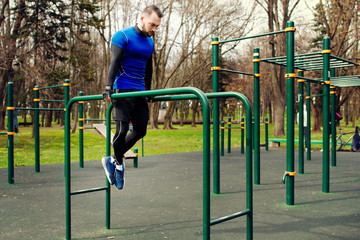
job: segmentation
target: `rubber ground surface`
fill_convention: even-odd
[[[126,240],[171,239],[202,239],[202,152],[185,153],[139,157],[139,168],[133,169],[131,160],[127,162],[125,189],[119,191],[113,186],[111,193],[111,229],[105,229],[105,191],[72,196],[72,239],[122,239]],[[305,174],[295,176],[295,206],[286,205],[286,190],[282,180],[286,165],[286,151],[282,149],[271,149],[267,152],[261,149],[261,185],[254,185],[254,240],[277,240],[281,239],[304,240],[360,240],[360,153],[338,152],[337,167],[330,167],[330,193],[322,193],[322,152],[313,152],[311,161],[305,160]],[[0,239],[65,239],[65,185],[63,164],[41,165],[41,173],[34,173],[34,167],[15,167],[15,184],[9,185],[7,181],[7,169],[0,169]],[[215,219],[236,212],[245,210],[245,156],[239,153],[239,149],[233,149],[231,154],[226,154],[221,160],[221,195],[211,195],[211,218]],[[77,162],[72,164],[72,191],[105,186],[105,176],[100,160],[85,161],[85,169],[80,169]],[[246,239],[246,225],[245,216],[237,219],[211,227],[211,239]],[[297,171],[297,151],[295,154]]]

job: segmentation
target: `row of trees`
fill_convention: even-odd
[[[0,129],[4,129],[7,82],[13,81],[16,87],[16,105],[28,106],[32,98],[32,89],[35,85],[44,86],[61,84],[66,77],[71,80],[71,95],[76,96],[80,90],[86,95],[100,94],[104,86],[110,59],[110,46],[111,36],[122,28],[135,25],[143,7],[154,3],[162,9],[165,15],[160,29],[154,37],[155,43],[153,89],[188,86],[198,87],[205,92],[211,92],[211,37],[216,36],[223,40],[241,37],[249,34],[256,24],[255,9],[266,12],[267,25],[261,22],[261,28],[266,32],[282,30],[298,9],[300,0],[254,0],[250,5],[240,0],[217,1],[213,0],[169,0],[165,1],[95,0],[50,0],[1,0],[0,13],[1,44],[0,73]],[[323,36],[330,36],[332,54],[359,62],[359,31],[356,26],[359,20],[359,0],[354,0],[321,0],[314,10],[315,16],[312,29],[297,29],[296,40],[296,53],[302,53],[320,49],[319,42]],[[275,122],[275,135],[284,135],[284,116],[286,104],[285,93],[284,68],[261,64],[261,98],[264,115],[269,114],[271,120]],[[221,67],[247,72],[253,72],[251,61],[253,47],[260,47],[262,57],[280,56],[285,55],[285,39],[283,34],[256,40],[246,44],[235,43],[221,49]],[[242,76],[221,74],[221,90],[243,92],[252,102],[252,79]],[[190,104],[170,102],[164,120],[164,128],[170,128],[174,111],[178,109],[181,115],[190,108],[195,116],[199,110],[198,103],[195,101]],[[152,128],[157,128],[160,103],[150,104],[150,123]],[[350,88],[339,91],[339,106],[360,89]],[[62,90],[47,90],[41,96],[61,99]],[[91,117],[99,117],[99,103],[91,102]],[[343,69],[338,74],[356,74],[358,69]],[[222,106],[229,105],[229,109],[234,109],[237,103],[230,101],[222,102]],[[321,91],[321,87],[313,86],[314,94]],[[314,104],[314,109],[321,109],[321,102]],[[320,76],[321,72],[314,72],[310,77]],[[314,129],[320,128],[317,124]],[[318,113],[317,118],[322,118]]]

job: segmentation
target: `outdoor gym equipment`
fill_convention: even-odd
[[[45,101],[49,102],[51,101],[62,102],[66,105],[69,100],[69,90],[70,84],[67,78],[62,85],[57,85],[45,87],[41,87],[35,86],[33,90],[34,90],[34,108],[30,108],[14,107],[13,100],[13,83],[9,81],[7,90],[8,92],[7,112],[8,120],[8,133],[7,131],[8,139],[8,183],[13,185],[14,181],[14,134],[15,136],[14,127],[14,110],[34,110],[34,117],[33,121],[34,127],[35,154],[35,172],[40,172],[40,145],[39,122],[39,111],[64,111],[64,109],[46,108],[39,108],[39,101]],[[39,90],[43,89],[54,88],[58,87],[64,87],[64,100],[41,100],[40,97]]]
[[[260,57],[259,48],[255,48],[253,55],[254,73],[247,73],[238,71],[223,69],[219,66],[219,45],[231,42],[278,34],[285,33],[287,34],[287,39],[293,37],[295,29],[293,26],[293,22],[287,24],[292,24],[292,27],[288,27],[284,30],[257,35],[222,41],[217,37],[212,38],[212,62],[213,92],[219,92],[219,72],[221,71],[251,76],[254,78],[254,135],[253,139],[254,143],[253,145],[254,153],[254,184],[260,184],[260,75]],[[219,168],[220,163],[219,146],[219,113],[218,111],[219,105],[218,101],[214,99],[213,104],[214,108],[213,113],[213,129],[214,141],[213,143],[214,175],[220,175]],[[215,179],[219,179],[217,176],[214,180],[214,194],[220,194],[220,181],[215,183]],[[291,40],[293,47],[293,40]],[[291,155],[289,152],[289,159]]]
[[[242,216],[247,216],[247,240],[253,239],[253,216],[252,183],[252,167],[251,134],[247,134],[246,139],[246,187],[247,191],[246,198],[246,210],[224,217],[210,221],[210,115],[209,104],[207,98],[231,97],[235,97],[239,99],[244,103],[246,111],[247,132],[251,132],[251,107],[246,97],[238,93],[210,93],[205,95],[203,92],[195,88],[188,87],[182,88],[156,90],[112,94],[112,98],[151,96],[183,94],[192,94],[190,95],[155,97],[154,100],[158,101],[181,100],[199,98],[202,104],[203,112],[203,239],[210,239],[210,226],[214,225]],[[66,239],[71,239],[71,196],[79,194],[94,192],[106,190],[106,227],[110,229],[110,186],[107,180],[105,187],[94,188],[71,192],[71,171],[70,164],[71,160],[70,151],[70,113],[72,105],[76,102],[82,101],[103,100],[102,95],[94,95],[92,96],[82,96],[76,97],[70,100],[66,107],[65,120],[65,190],[66,212]],[[106,150],[106,155],[110,156],[110,107],[107,112],[107,127]]]

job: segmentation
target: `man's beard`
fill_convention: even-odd
[[[145,30],[146,28],[145,27],[145,23],[142,24],[142,30],[143,28],[142,32],[148,37],[150,37],[154,34],[153,33],[151,30],[152,34],[151,34]]]

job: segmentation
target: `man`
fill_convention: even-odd
[[[112,57],[108,73],[107,82],[103,96],[105,100],[111,100],[111,94],[125,92],[150,90],[152,73],[152,56],[154,49],[154,42],[151,37],[160,25],[163,14],[157,6],[152,5],[145,8],[136,26],[117,31],[112,38],[111,47]],[[118,189],[122,189],[125,184],[124,174],[125,166],[123,159],[124,154],[140,139],[146,135],[147,124],[149,119],[149,112],[147,102],[145,97],[138,97],[134,98],[127,98],[113,99],[114,112],[113,117],[116,123],[116,132],[113,141],[114,155],[102,158],[102,163],[108,180],[110,184],[114,184]],[[130,120],[133,125],[133,131],[128,134]]]

